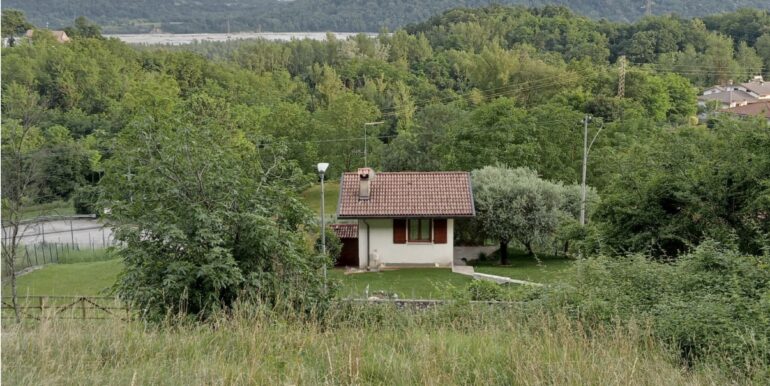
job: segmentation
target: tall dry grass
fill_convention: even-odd
[[[4,325],[2,335],[2,380],[8,384],[21,385],[118,384],[205,385],[246,384],[279,385],[355,384],[404,385],[504,384],[509,385],[724,385],[736,382],[717,368],[701,367],[685,370],[674,354],[666,352],[642,327],[632,323],[609,329],[589,329],[563,316],[523,315],[518,310],[464,310],[457,306],[416,313],[386,308],[375,309],[343,308],[326,317],[322,323],[299,321],[262,310],[243,310],[209,323],[169,323],[161,326],[115,320],[91,322],[64,320],[48,320],[20,325]]]

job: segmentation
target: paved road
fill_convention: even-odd
[[[75,219],[73,220],[60,220],[41,222],[23,225],[24,232],[21,239],[21,243],[25,245],[30,245],[42,243],[76,244],[82,247],[93,247],[98,248],[108,246],[113,244],[113,236],[111,228],[102,224],[99,220],[83,219]],[[3,237],[6,237],[7,227],[4,231]]]

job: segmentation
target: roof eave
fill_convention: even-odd
[[[382,219],[395,218],[470,218],[475,217],[475,213],[471,214],[404,214],[382,215],[363,214],[359,215],[338,215],[337,218],[340,219],[355,219],[378,218]]]

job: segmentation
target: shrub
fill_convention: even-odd
[[[327,226],[325,230],[326,236],[326,250],[328,255],[332,260],[332,261],[336,262],[340,256],[342,248],[342,242],[336,234],[331,227]],[[320,233],[315,242],[315,247],[316,251],[320,253],[322,249],[322,241],[320,235]]]
[[[73,205],[77,214],[98,214],[99,212],[98,204],[99,196],[99,189],[97,186],[89,185],[80,185],[75,190],[73,194]]]
[[[749,371],[753,368],[770,368],[770,308],[767,303],[770,298],[770,256],[747,256],[708,241],[691,253],[683,256],[675,263],[659,263],[640,256],[623,259],[602,257],[578,262],[573,273],[570,289],[560,288],[544,288],[539,297],[549,308],[565,308],[589,323],[612,324],[618,318],[625,320],[645,320],[649,322],[655,335],[663,341],[672,343],[685,362],[689,364],[700,358],[715,358],[727,362],[733,367]]]
[[[502,285],[490,281],[482,280],[474,280],[467,285],[464,289],[465,294],[469,300],[484,301],[498,301],[506,299],[506,292]]]

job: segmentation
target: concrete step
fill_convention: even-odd
[[[471,276],[478,280],[484,280],[491,281],[495,282],[499,284],[518,284],[523,285],[542,286],[543,284],[521,280],[500,276],[488,274],[474,272]]]

